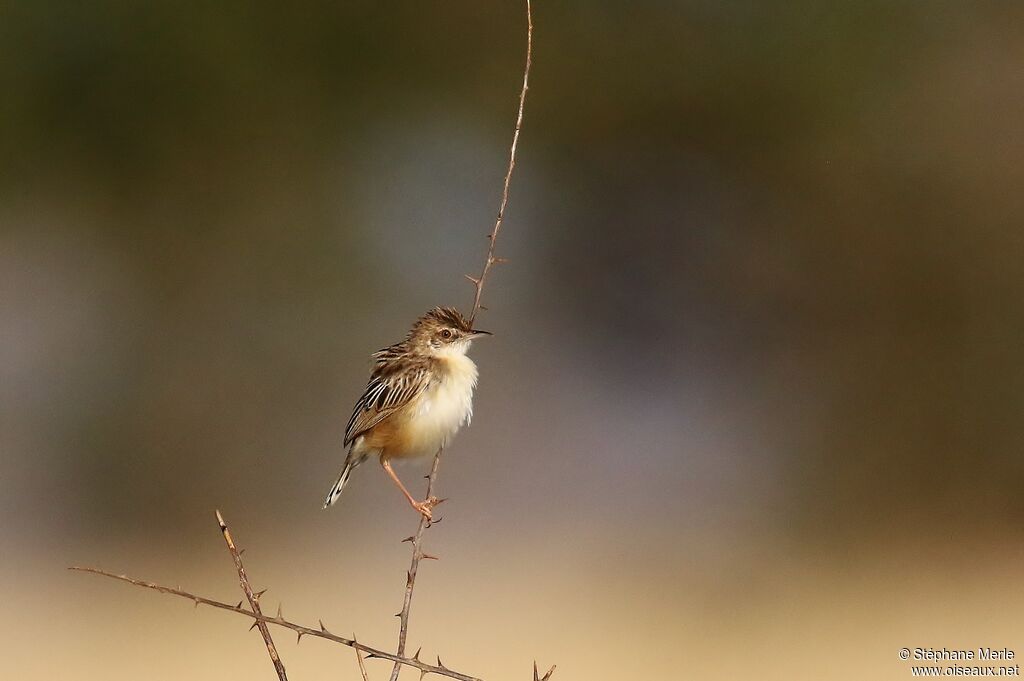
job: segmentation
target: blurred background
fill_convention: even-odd
[[[420,569],[409,648],[490,681],[529,679],[531,661],[560,665],[555,679],[901,679],[911,676],[898,648],[1004,646],[1024,654],[1022,573],[1024,210],[1024,5],[998,2],[587,2],[536,4],[535,60],[511,202],[498,250],[512,262],[494,271],[478,325],[496,333],[472,351],[482,371],[474,421],[447,452],[441,469],[442,523],[429,531],[427,550],[442,557]],[[90,564],[234,602],[241,596],[212,514],[223,510],[269,611],[283,600],[285,614],[388,649],[394,645],[414,515],[376,466],[362,467],[336,508],[319,507],[343,460],[343,427],[367,377],[370,352],[400,339],[414,318],[437,303],[469,307],[471,291],[461,274],[479,269],[500,195],[524,58],[525,10],[519,2],[80,3],[15,1],[0,4],[0,597],[5,670],[20,679],[274,679],[261,643],[242,618],[64,569]],[[293,679],[359,679],[350,649],[279,633],[277,643]],[[384,678],[390,665],[368,662],[372,678]],[[413,484],[426,463],[399,470]]]

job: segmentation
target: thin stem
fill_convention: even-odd
[[[554,673],[556,669],[556,665],[552,665],[550,669],[542,676],[540,676],[536,662],[534,660],[533,667],[533,681],[549,681]]]
[[[501,200],[495,224],[489,236],[489,244],[484,263],[478,277],[466,276],[475,286],[473,305],[469,317],[471,325],[481,308],[481,299],[484,285],[492,266],[503,260],[495,256],[496,241],[504,219],[505,211],[508,203],[511,178],[515,167],[517,149],[522,126],[523,115],[530,71],[532,64],[532,9],[530,0],[526,0],[527,20],[527,41],[526,58],[514,132],[510,148],[508,168],[504,180]],[[424,531],[432,523],[424,516],[419,523],[416,534],[411,537],[412,547],[412,557],[410,567],[407,573],[407,582],[402,610],[399,614],[400,626],[397,654],[401,657],[405,652],[411,606],[420,559],[426,557],[421,548]],[[436,453],[428,480],[426,498],[431,500],[443,449]],[[401,664],[395,663],[389,681],[397,681],[401,670]]]
[[[255,615],[262,615],[259,603],[260,594],[254,592],[245,571],[240,554],[234,543],[229,530],[219,510],[217,510],[216,515],[219,526],[238,573],[240,585]],[[287,675],[266,623],[257,618],[256,623],[267,649],[280,681],[287,681]]]
[[[406,539],[412,542],[412,557],[410,567],[407,573],[407,581],[402,609],[399,614],[400,626],[397,654],[400,658],[405,655],[406,643],[411,606],[420,559],[426,557],[421,549],[424,532],[433,523],[422,515],[415,535]],[[427,477],[426,499],[431,499],[439,468],[443,447],[435,455],[430,473]],[[396,661],[390,677],[390,681],[397,681],[402,665]]]
[[[440,665],[431,665],[415,659],[398,656],[331,633],[322,624],[320,629],[303,626],[289,621],[280,616],[272,617],[243,608],[241,604],[233,605],[193,594],[185,591],[89,567],[72,566],[67,569],[101,575],[137,586],[180,597],[193,601],[197,605],[202,604],[250,617],[257,621],[289,629],[297,633],[299,640],[304,636],[319,638],[341,644],[361,651],[367,655],[367,659],[378,658],[417,668],[422,672],[436,674],[462,681],[483,681],[482,679],[457,672]]]
[[[358,647],[354,647],[354,652],[356,656],[357,662],[360,672],[363,681],[369,681],[369,677],[365,666],[361,651]],[[355,636],[353,636],[353,642],[355,642]]]
[[[466,275],[475,287],[473,304],[469,317],[470,324],[472,324],[481,308],[481,300],[484,284],[492,266],[505,261],[495,256],[495,248],[498,235],[502,225],[509,197],[510,182],[516,162],[516,156],[521,129],[529,76],[532,63],[532,12],[530,0],[526,0],[527,18],[527,47],[525,64],[515,127],[510,150],[508,167],[504,180],[502,196],[494,228],[488,236],[489,245],[484,263],[479,275],[475,277]]]

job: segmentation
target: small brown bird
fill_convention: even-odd
[[[377,456],[382,466],[415,510],[430,520],[437,499],[415,500],[394,472],[390,460],[434,455],[472,416],[472,397],[478,376],[477,367],[466,355],[472,340],[491,333],[472,329],[469,322],[456,309],[439,307],[429,311],[415,322],[405,340],[374,353],[375,366],[365,390],[356,404],[346,430],[344,443],[349,449],[342,471],[325,499],[324,509],[336,502],[355,468],[371,456]]]

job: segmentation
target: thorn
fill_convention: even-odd
[[[319,624],[322,632],[327,632],[327,630],[322,621],[323,620],[318,619]]]
[[[373,659],[378,658],[378,655],[377,655],[373,653],[366,653],[366,657],[363,659]]]
[[[241,609],[242,605],[242,602],[241,599],[235,607],[237,609]]]
[[[194,608],[197,609],[199,604],[200,604],[200,600],[197,598],[195,598],[194,601]]]
[[[422,681],[424,678],[429,672],[425,670],[420,670],[420,681]]]
[[[533,681],[540,681],[539,678],[538,670],[536,661],[534,659],[533,664]]]
[[[255,593],[254,594],[254,599],[259,600],[262,596],[269,589],[264,589]]]
[[[414,542],[415,538],[414,536],[409,536],[402,540],[401,541],[400,543],[410,542],[410,543]]]
[[[239,558],[240,557],[245,553],[246,549],[244,548],[243,548],[238,551]]]
[[[432,560],[439,560],[439,557],[434,555],[424,553],[420,553],[419,555],[421,559]]]
[[[297,631],[297,643],[298,645],[301,641],[301,638],[303,634],[304,636],[304,632],[299,631],[298,633]]]
[[[255,620],[254,618],[254,621],[251,626],[250,625],[249,631],[251,631],[257,627],[259,620]]]
[[[480,280],[479,279],[468,274],[466,274],[463,276],[475,285],[479,285]]]
[[[489,311],[489,309],[487,306],[481,305],[480,308],[480,310],[485,311]]]
[[[504,257],[495,257],[492,262],[495,264],[504,264],[509,262],[509,259]]]
[[[419,647],[416,652],[412,659],[419,661],[419,656],[422,649],[422,647]]]
[[[280,602],[278,607],[276,617],[277,619],[281,619],[283,618],[282,611],[282,605]]]
[[[446,668],[441,660],[441,659],[438,655],[437,658],[437,666],[443,669],[447,669]]]

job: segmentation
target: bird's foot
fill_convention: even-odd
[[[432,512],[433,508],[447,500],[445,499],[439,499],[433,496],[431,496],[421,502],[411,502],[412,507],[424,517],[429,522],[433,522],[433,517]]]

